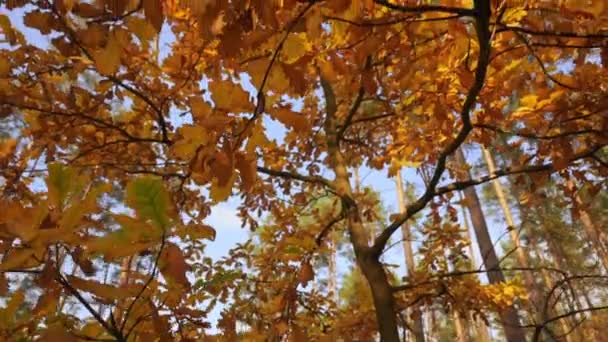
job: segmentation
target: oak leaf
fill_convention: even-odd
[[[189,269],[189,265],[186,263],[185,258],[180,248],[176,245],[172,243],[168,243],[167,242],[161,255],[161,260],[160,269],[164,277],[179,284],[185,288],[189,288],[190,284],[186,276],[186,274]]]

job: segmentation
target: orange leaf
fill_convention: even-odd
[[[271,115],[276,119],[286,126],[291,128],[298,132],[301,132],[306,130],[310,127],[306,116],[292,111],[286,108],[279,108],[271,110]]]

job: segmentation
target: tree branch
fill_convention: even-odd
[[[538,140],[549,140],[566,137],[574,135],[591,134],[596,134],[601,135],[604,133],[597,130],[591,129],[587,129],[575,131],[564,132],[555,134],[547,135],[539,135],[531,134],[520,132],[515,132],[507,131],[499,127],[494,126],[486,124],[473,124],[474,127],[479,128],[490,130],[499,133],[508,135],[512,135],[526,138]]]
[[[327,187],[332,190],[334,189],[334,185],[328,180],[322,177],[318,176],[307,176],[296,173],[285,171],[275,170],[260,166],[258,166],[257,171],[268,175],[287,179],[296,180],[309,183],[315,183],[323,185]]]
[[[473,9],[462,8],[445,6],[437,5],[428,5],[408,6],[396,4],[392,3],[387,0],[374,0],[374,3],[385,7],[393,10],[405,13],[413,13],[436,12],[443,12],[457,14],[461,16],[477,16],[477,11]]]
[[[460,147],[467,137],[473,127],[471,123],[470,115],[477,98],[483,87],[485,80],[490,58],[491,46],[491,34],[489,30],[489,21],[491,14],[490,4],[489,1],[477,0],[475,3],[476,21],[477,38],[479,42],[479,51],[478,66],[475,75],[475,80],[470,89],[464,103],[461,111],[462,127],[455,139],[440,153],[436,164],[434,173],[429,182],[425,193],[414,202],[406,208],[405,212],[401,214],[376,238],[372,247],[372,252],[376,255],[380,255],[391,236],[399,227],[415,214],[420,211],[434,198],[435,189],[442,175],[445,170],[447,158]]]
[[[589,38],[608,39],[608,33],[592,33],[586,34],[574,32],[560,32],[544,30],[542,31],[537,31],[522,27],[511,26],[500,24],[498,24],[502,26],[495,31],[498,33],[507,32],[509,31],[522,33],[534,36],[552,36],[556,37],[579,38]]]

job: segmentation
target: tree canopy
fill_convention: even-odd
[[[436,304],[463,317],[472,314],[503,330],[509,342],[555,334],[556,323],[606,308],[603,298],[608,252],[605,222],[608,128],[608,5],[602,0],[493,1],[489,0],[390,1],[386,0],[225,0],[11,0],[0,2],[0,295],[5,299],[0,314],[0,336],[11,339],[152,341],[237,340],[367,340],[397,341],[411,328],[405,315],[411,306]],[[583,251],[568,250],[592,266],[582,275],[568,263],[519,265],[510,261],[510,274],[493,279],[501,265],[489,265],[483,252],[481,269],[471,269],[459,205],[468,204],[474,224],[478,223],[469,192],[462,201],[457,193],[497,180],[510,180],[519,218],[531,241],[545,241],[537,257],[558,255],[570,240],[576,247],[592,241]],[[358,270],[348,274],[345,307],[333,302],[324,289],[307,287],[315,279],[315,260],[330,252],[330,235],[348,236]],[[254,238],[219,261],[206,257],[205,248],[221,232],[204,223],[212,208],[232,196],[237,198],[243,227],[255,232]],[[400,212],[383,218],[378,197],[359,187],[357,170],[363,166],[391,178],[405,169],[415,170],[421,182]],[[415,222],[421,240],[414,270],[401,280],[382,257],[404,224]],[[577,287],[592,296],[587,306],[565,310],[548,308],[555,289],[572,279],[591,281]],[[532,290],[521,274],[543,270],[563,284],[546,290],[545,308],[528,309]],[[465,149],[487,148],[500,158],[495,170],[473,169],[456,156]],[[223,310],[216,337],[209,337],[209,312],[221,304]],[[556,223],[551,231],[540,226],[549,214]]]

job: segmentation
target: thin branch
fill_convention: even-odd
[[[513,168],[508,167],[504,169],[495,171],[494,173],[477,178],[465,181],[458,181],[439,188],[434,191],[433,196],[443,195],[449,192],[462,190],[468,187],[482,184],[501,177],[518,174],[527,173],[543,172],[544,171],[552,172],[557,171],[553,163],[549,163],[545,164]],[[573,155],[569,160],[568,164],[578,160],[590,157],[599,150],[607,145],[600,145]]]
[[[264,167],[258,166],[257,171],[268,175],[287,179],[303,181],[304,182],[321,184],[333,190],[334,188],[333,184],[328,180],[322,177],[318,176],[307,176],[296,173],[285,171],[275,170]]]
[[[324,228],[319,234],[315,240],[317,246],[320,246],[322,242],[325,237],[333,227],[336,224],[344,219],[345,217],[343,212],[341,212],[338,216],[332,219]]]
[[[408,23],[431,22],[437,21],[459,19],[462,15],[457,14],[443,17],[431,18],[416,18],[409,16],[396,18],[392,18],[387,20],[383,20],[383,18],[369,20],[359,21],[359,22],[340,17],[332,16],[327,16],[323,17],[327,20],[347,23],[354,26],[361,27],[369,27],[388,26],[405,22]]]
[[[155,278],[161,256],[163,252],[166,242],[166,233],[163,227],[163,233],[161,238],[161,242],[160,246],[159,251],[155,259],[151,274],[136,296],[130,304],[125,313],[119,330],[122,334],[125,328],[130,314],[136,302],[140,299],[144,292]],[[126,334],[126,338],[130,337]]]
[[[518,136],[531,139],[540,140],[549,140],[571,136],[575,135],[592,134],[596,134],[601,135],[604,133],[597,130],[591,129],[587,129],[576,131],[563,132],[561,133],[546,135],[538,135],[520,132],[507,131],[499,127],[494,126],[486,124],[479,123],[480,124],[473,124],[474,127],[490,130],[503,134],[510,135]]]
[[[536,53],[530,43],[522,34],[518,32],[514,32],[515,34],[526,46],[531,55],[532,55],[539,65],[544,75],[552,81],[560,86],[570,90],[576,90],[577,88],[566,84],[558,80],[553,76],[549,72],[546,68],[542,60]]]
[[[79,291],[70,284],[65,277],[64,278],[59,272],[56,277],[57,281],[64,286],[64,288],[74,296],[106,331],[113,336],[119,341],[127,341],[122,335],[120,331],[113,327],[104,320],[101,316],[86,300],[79,292]]]
[[[441,12],[457,14],[461,16],[475,16],[478,14],[476,10],[472,9],[445,6],[437,5],[428,5],[408,6],[396,4],[392,3],[387,0],[373,0],[377,4],[393,10],[405,13],[413,13],[436,12]]]
[[[237,147],[242,142],[244,134],[255,120],[265,111],[265,102],[264,89],[273,66],[288,37],[297,24],[312,7],[316,4],[317,0],[311,0],[306,6],[288,25],[285,30],[285,33],[275,49],[269,64],[267,67],[260,85],[258,89],[256,97],[257,103],[252,117],[246,122],[245,126],[238,136],[237,143]]]
[[[526,28],[506,25],[500,25],[502,26],[495,31],[498,33],[507,32],[509,31],[523,33],[528,35],[537,36],[552,36],[557,37],[580,38],[591,38],[608,39],[608,33],[588,33],[568,32],[564,32],[550,31],[546,30],[538,31]]]
[[[351,125],[353,118],[360,107],[363,97],[365,93],[364,82],[364,75],[362,75],[360,82],[361,83],[356,97],[345,119],[344,123],[338,131],[336,138],[339,142],[347,128]],[[369,71],[371,64],[371,56],[367,56],[365,64],[364,71]]]
[[[158,119],[159,129],[161,130],[162,138],[162,143],[171,144],[171,142],[168,138],[167,125],[161,108],[160,108],[148,97],[136,89],[126,84],[116,77],[110,75],[107,77],[110,81],[130,92],[141,99],[151,107],[156,112]],[[91,53],[83,46],[72,29],[64,22],[61,15],[53,5],[52,9],[53,13],[57,16],[66,33],[70,38],[78,47],[85,56],[92,61],[96,60]]]

